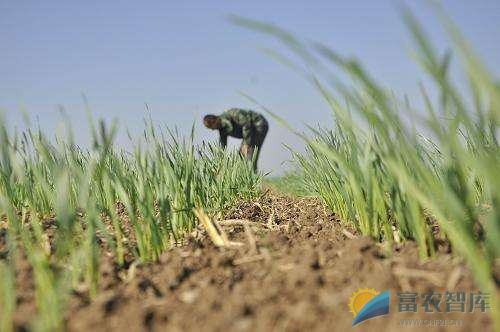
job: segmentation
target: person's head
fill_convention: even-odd
[[[220,128],[220,124],[221,122],[219,116],[218,116],[210,114],[205,116],[204,117],[203,122],[206,128],[213,129],[213,130],[218,129]]]

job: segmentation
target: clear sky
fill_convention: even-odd
[[[305,38],[323,42],[343,54],[359,57],[372,75],[399,94],[417,95],[417,82],[424,77],[409,56],[410,40],[397,10],[398,1],[373,0],[359,1],[266,1],[262,0],[244,1],[48,1],[0,0],[0,107],[4,110],[11,125],[21,125],[21,108],[38,118],[43,129],[55,131],[60,121],[59,105],[64,106],[77,132],[76,137],[83,144],[89,137],[81,94],[86,94],[95,117],[118,118],[122,128],[127,127],[134,133],[141,133],[145,102],[149,104],[154,120],[159,124],[188,129],[195,121],[199,139],[216,139],[216,133],[205,131],[200,120],[204,113],[218,113],[230,107],[254,107],[237,92],[242,91],[254,97],[300,128],[302,122],[328,125],[331,121],[328,110],[317,93],[293,72],[275,62],[258,49],[262,46],[276,46],[271,38],[232,25],[225,17],[230,14],[272,22]],[[500,76],[500,0],[445,0],[444,7],[495,75]],[[290,156],[281,143],[300,147],[299,140],[272,122],[270,132],[264,148],[261,162],[265,169],[279,171],[281,163]],[[434,15],[424,1],[407,1],[442,50],[446,48],[447,40]],[[126,145],[126,135],[123,129],[116,143]]]

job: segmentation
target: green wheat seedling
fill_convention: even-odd
[[[479,287],[492,295],[492,314],[496,327],[500,329],[499,295],[492,272],[493,266],[500,256],[500,176],[500,147],[498,141],[500,114],[500,89],[463,39],[456,28],[438,9],[449,32],[468,79],[469,97],[464,97],[449,78],[450,53],[439,56],[418,23],[408,11],[402,12],[416,46],[415,59],[435,82],[439,96],[438,102],[431,101],[423,87],[422,92],[425,108],[418,113],[406,102],[401,102],[389,91],[376,82],[355,59],[344,57],[322,44],[306,45],[289,33],[271,24],[236,17],[232,20],[239,25],[271,35],[280,41],[296,56],[297,60],[285,57],[273,51],[269,53],[280,62],[298,72],[318,90],[332,111],[335,123],[334,129],[313,129],[310,136],[298,133],[306,142],[307,150],[305,154],[294,153],[308,189],[316,192],[330,208],[362,233],[378,240],[391,242],[409,239],[417,241],[421,258],[433,256],[435,249],[433,229],[438,225],[441,237],[449,240],[456,253],[463,257],[472,271]],[[408,125],[408,115],[418,119],[418,125]],[[338,78],[337,71],[350,79],[349,84]],[[268,112],[286,126],[285,121],[272,112]]]
[[[10,133],[4,121],[0,121],[0,216],[6,223],[9,247],[6,258],[0,260],[0,303],[2,307],[1,328],[7,331],[13,328],[12,317],[15,310],[15,260],[25,257],[33,269],[37,314],[32,321],[32,329],[42,331],[64,330],[64,309],[72,291],[84,292],[92,299],[99,291],[99,266],[103,251],[111,252],[118,266],[124,266],[127,257],[145,263],[157,260],[161,254],[183,240],[196,226],[193,208],[202,208],[212,214],[219,212],[240,198],[256,197],[260,189],[261,175],[253,173],[251,164],[236,153],[223,152],[219,147],[210,144],[194,145],[194,132],[185,140],[173,131],[162,132],[156,129],[151,120],[147,121],[143,137],[137,143],[131,153],[115,148],[113,144],[117,131],[116,123],[108,127],[102,120],[95,124],[91,118],[91,149],[83,149],[75,145],[72,137],[48,137],[39,129],[29,129],[24,133]]]

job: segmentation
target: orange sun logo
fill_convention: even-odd
[[[352,294],[352,295],[349,302],[349,307],[351,314],[352,312],[355,318],[357,315],[368,302],[375,297],[380,293],[374,289],[362,288],[360,288]]]

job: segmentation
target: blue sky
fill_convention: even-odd
[[[328,109],[315,91],[297,75],[260,52],[259,47],[279,47],[271,38],[233,25],[226,20],[226,15],[233,14],[274,23],[307,39],[321,41],[343,54],[359,57],[372,75],[401,95],[418,96],[417,83],[425,77],[410,58],[411,43],[397,10],[398,1],[203,1],[0,1],[0,108],[5,111],[10,124],[21,126],[20,110],[24,109],[48,131],[56,131],[60,123],[59,104],[64,107],[75,127],[77,139],[85,146],[88,136],[82,93],[87,95],[94,117],[117,118],[122,128],[127,127],[134,133],[141,133],[145,102],[149,104],[153,119],[159,124],[178,127],[185,132],[195,121],[199,139],[216,139],[216,133],[205,131],[199,119],[206,113],[218,113],[230,107],[254,107],[238,91],[251,95],[298,127],[304,123],[331,123]],[[500,76],[500,1],[469,1],[449,0],[443,2],[445,8],[495,75]],[[290,154],[280,145],[285,142],[300,149],[300,141],[273,123],[262,156],[264,169],[279,171],[281,164]],[[435,42],[444,50],[448,44],[446,36],[425,1],[408,2]],[[116,143],[127,146],[126,134],[123,129]]]

